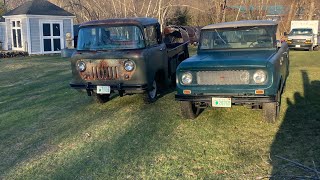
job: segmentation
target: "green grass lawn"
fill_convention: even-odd
[[[258,177],[293,175],[311,175],[298,170],[275,156],[279,155],[311,167],[315,164],[320,170],[320,52],[293,51],[290,55],[291,60],[290,75],[287,85],[286,91],[283,95],[280,119],[275,125],[263,122],[262,112],[251,110],[238,106],[231,109],[221,109],[215,110],[208,108],[194,121],[183,120],[180,115],[179,103],[174,100],[174,92],[165,95],[153,104],[147,106],[142,99],[142,95],[127,96],[122,98],[116,97],[106,104],[98,104],[91,98],[70,88],[68,84],[71,78],[70,66],[68,61],[57,56],[41,56],[0,60],[0,179],[190,179],[254,179]]]

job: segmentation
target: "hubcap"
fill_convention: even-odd
[[[156,81],[153,81],[153,86],[152,84],[153,90],[149,91],[149,95],[151,99],[152,97],[152,99],[156,97],[157,89]]]

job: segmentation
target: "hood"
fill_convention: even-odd
[[[288,36],[288,39],[311,39],[314,37],[311,35],[296,35],[292,36]]]
[[[266,67],[269,60],[273,57],[276,52],[275,50],[260,50],[256,51],[215,51],[208,53],[201,53],[188,59],[184,61],[179,65],[179,69],[210,69],[214,68],[237,67]]]

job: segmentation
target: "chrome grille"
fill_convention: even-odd
[[[202,85],[244,85],[249,84],[250,80],[250,74],[248,71],[242,70],[235,70],[233,71],[203,71],[197,72],[197,84]]]
[[[307,40],[304,39],[292,39],[292,43],[303,43]]]
[[[118,79],[119,77],[119,67],[115,66],[116,67],[100,66],[92,66],[91,71],[91,75],[90,73],[91,79],[100,80],[105,80]]]
[[[124,75],[123,74],[123,69],[122,60],[110,59],[112,60],[80,60],[86,63],[86,69],[84,72],[80,72],[81,77],[85,80],[116,80],[123,79]],[[132,74],[127,73],[130,78]]]

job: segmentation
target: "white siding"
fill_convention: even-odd
[[[70,37],[73,37],[73,24],[71,19],[64,19],[63,22],[63,36],[64,46],[66,46],[66,33],[71,33],[72,36]]]
[[[23,50],[26,51],[28,50],[28,44],[27,33],[28,35],[27,31],[28,33],[27,28],[28,28],[27,24],[27,20],[28,19],[25,18],[21,19],[21,24],[22,38],[22,42]]]
[[[6,26],[5,22],[0,22],[0,41],[2,44],[2,49],[6,49],[5,48],[6,44],[5,46],[6,32]]]
[[[12,48],[12,33],[10,19],[5,19],[7,34],[6,49],[11,50]]]
[[[40,42],[40,38],[41,34],[39,24],[40,19],[38,18],[30,18],[29,21],[30,32],[31,48],[31,52],[30,50],[28,51],[32,53],[30,54],[37,54],[41,52]]]

